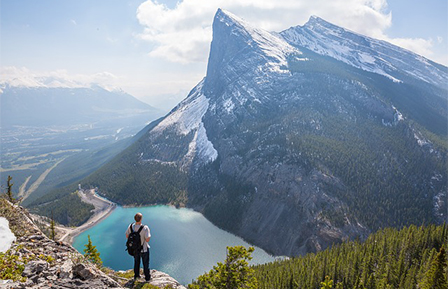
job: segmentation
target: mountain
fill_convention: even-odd
[[[90,124],[102,125],[102,122],[110,121],[119,119],[123,122],[130,122],[129,117],[133,117],[144,114],[148,117],[147,115],[160,113],[154,108],[138,100],[132,96],[122,91],[109,91],[99,86],[95,86],[87,88],[72,88],[56,87],[52,88],[44,87],[25,87],[21,86],[17,87],[7,85],[0,94],[1,108],[1,123],[2,129],[14,126],[42,126]]]
[[[274,254],[292,256],[320,250],[348,238],[365,238],[370,232],[386,226],[400,227],[407,224],[440,223],[446,218],[447,176],[446,168],[447,144],[447,68],[396,46],[356,34],[314,17],[302,27],[295,27],[279,33],[272,33],[256,28],[229,12],[218,10],[213,23],[213,38],[206,75],[181,103],[125,150],[82,182],[99,188],[104,196],[121,204],[134,205],[165,203],[191,207],[201,212],[215,224],[240,236]]]

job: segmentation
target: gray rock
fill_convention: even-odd
[[[83,280],[88,280],[97,277],[97,273],[96,275],[93,270],[84,264],[81,263],[76,265],[72,267],[73,275],[74,276],[79,277]]]
[[[33,236],[29,236],[28,239],[28,240],[32,241],[30,240],[36,240],[34,241],[38,240],[41,240],[45,238],[43,235],[31,235]]]
[[[25,248],[21,248],[19,251],[20,253],[25,254],[31,254],[33,253]]]
[[[35,276],[30,277],[30,280],[34,283],[38,283],[39,277],[38,275],[33,275]]]
[[[185,289],[185,287],[178,282],[173,278],[167,274],[156,270],[151,270],[151,281],[149,282],[151,285],[163,288],[167,287],[177,289]]]
[[[26,277],[30,277],[34,275],[38,275],[39,274],[45,270],[48,269],[49,265],[46,261],[41,260],[37,260],[35,261],[31,261],[26,265],[24,270],[22,274],[22,276]]]
[[[74,279],[72,280],[56,281],[53,283],[51,288],[55,288],[60,289],[64,288],[64,289],[68,288],[87,289],[91,289],[96,288],[94,289],[110,288],[110,287],[104,284],[99,280],[90,280],[86,281],[84,280]]]
[[[70,279],[73,278],[72,268],[73,266],[73,262],[69,259],[68,259],[61,265],[60,269],[59,276],[61,279],[70,278]]]
[[[120,284],[108,276],[106,276],[102,278],[101,281],[110,288],[112,287],[114,288],[121,287]]]

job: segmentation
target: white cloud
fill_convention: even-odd
[[[99,85],[106,89],[111,90],[116,89],[119,78],[113,74],[108,72],[95,73],[90,75],[82,74],[69,74],[67,70],[44,71],[32,71],[24,67],[20,68],[12,66],[0,67],[0,85],[4,85],[28,87],[60,87],[71,88],[90,87],[93,85]]]
[[[443,43],[443,37],[439,36],[437,36],[437,40],[439,44]]]
[[[392,43],[396,45],[407,49],[416,53],[427,57],[431,57],[433,55],[433,51],[431,49],[433,46],[433,40],[431,39],[425,40],[427,39],[417,38],[412,39],[410,38],[389,38],[385,36],[381,38]]]
[[[362,34],[392,42],[420,54],[431,56],[432,41],[423,39],[395,39],[387,37],[385,31],[392,25],[392,14],[387,11],[387,0],[316,0],[312,1],[286,0],[260,0],[183,0],[171,9],[155,0],[148,0],[140,5],[137,11],[137,19],[144,28],[139,37],[150,42],[155,45],[148,55],[155,57],[161,57],[173,62],[185,63],[200,62],[206,62],[212,36],[211,26],[214,15],[218,8],[226,9],[250,22],[255,26],[271,31],[280,31],[296,25],[303,25],[311,15],[316,15],[328,21]]]

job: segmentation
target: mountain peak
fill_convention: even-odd
[[[251,40],[256,40],[260,38],[259,36],[263,35],[265,39],[263,40],[271,40],[272,43],[279,40],[278,36],[273,42],[272,39],[273,35],[270,33],[261,29],[256,28],[242,18],[239,17],[228,11],[224,10],[220,8],[216,13],[213,24],[213,39],[215,39],[224,36],[231,36],[231,38],[241,38],[247,42]],[[221,31],[230,32],[230,35],[222,34],[221,35]]]
[[[332,30],[332,31],[341,33],[348,30],[344,28],[331,23],[315,15],[312,15],[306,23],[302,26],[303,28],[312,30],[317,31],[325,31]]]
[[[219,21],[223,23],[227,23],[228,25],[237,24],[238,24],[244,27],[245,26],[249,26],[251,25],[241,18],[226,10],[219,8],[218,7],[217,13],[216,11],[214,22]]]
[[[328,25],[334,26],[334,25],[320,17],[315,15],[311,15],[308,21],[305,25],[309,25],[315,23],[327,24]]]
[[[210,51],[205,87],[206,95],[210,95],[212,91],[219,91],[219,87],[208,85],[208,83],[223,83],[214,81],[218,78],[221,78],[226,66],[241,67],[241,62],[246,62],[250,59],[264,69],[279,71],[281,66],[287,66],[286,55],[294,51],[300,52],[287,43],[281,36],[269,32],[262,29],[256,28],[241,18],[229,12],[222,9],[218,9],[213,22],[213,38]]]

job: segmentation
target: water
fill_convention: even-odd
[[[104,265],[115,270],[127,270],[133,268],[133,257],[129,256],[125,249],[126,236],[124,232],[133,220],[133,216],[140,211],[143,215],[142,223],[148,225],[151,231],[150,250],[150,268],[165,272],[183,284],[189,284],[194,279],[206,272],[210,271],[217,262],[224,262],[226,255],[226,246],[242,245],[246,247],[251,246],[241,239],[216,227],[199,213],[189,209],[178,209],[166,206],[152,206],[150,207],[128,208],[117,207],[111,215],[95,226],[84,232],[75,238],[73,245],[77,250],[83,253],[84,245],[88,243],[86,236],[90,235],[93,244],[98,249]],[[250,264],[259,264],[274,261],[274,258],[261,249],[256,247],[252,255],[253,259]]]

